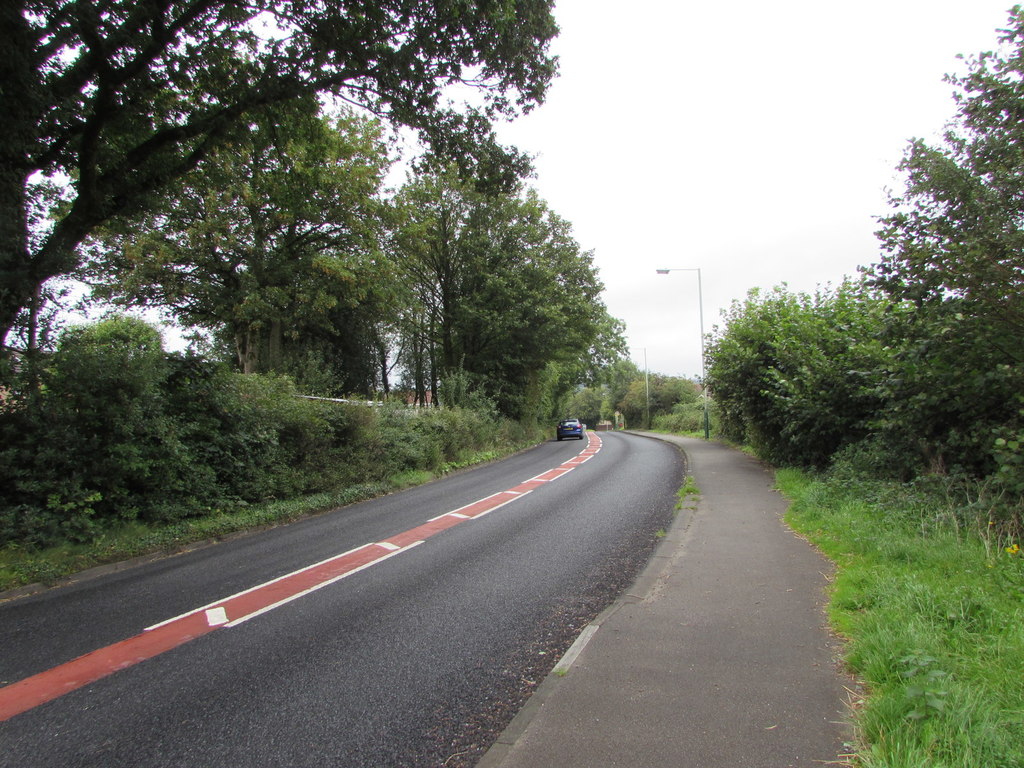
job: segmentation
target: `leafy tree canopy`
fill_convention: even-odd
[[[627,426],[650,428],[654,417],[670,413],[676,405],[697,401],[698,394],[697,384],[687,379],[656,374],[645,375],[638,371],[638,376],[630,381],[624,394],[616,403],[616,408],[625,419]]]
[[[442,378],[463,369],[509,414],[526,400],[540,402],[542,388],[553,388],[561,392],[552,398],[552,408],[583,378],[592,349],[601,348],[603,356],[615,354],[606,350],[621,346],[616,323],[609,318],[600,298],[601,288],[590,253],[582,252],[567,223],[555,214],[532,191],[494,196],[482,194],[450,173],[417,177],[402,190],[397,200],[400,228],[396,240],[396,254],[405,282],[413,292],[415,307],[404,322],[405,348],[423,360],[409,359],[407,368],[430,380],[430,389]]]
[[[315,101],[302,100],[258,112],[231,146],[215,149],[201,166],[167,187],[147,211],[135,217],[114,219],[92,238],[87,275],[103,298],[164,308],[183,325],[201,327],[220,335],[237,353],[239,368],[246,372],[281,370],[285,353],[314,335],[335,335],[338,314],[385,303],[387,266],[380,250],[385,207],[377,196],[388,161],[377,121],[348,115],[335,120],[320,118]]]
[[[832,291],[821,291],[817,295],[793,294],[780,287],[765,295],[754,289],[744,302],[735,301],[706,351],[708,362],[707,382],[720,414],[722,432],[727,438],[752,444],[766,460],[784,464],[825,467],[837,450],[866,436],[880,405],[878,386],[887,374],[891,352],[880,342],[881,318],[887,303],[863,291],[859,286],[847,283]]]
[[[1024,157],[1019,150],[1024,138],[1024,12],[1017,6],[1010,17],[1011,26],[1002,35],[1003,49],[970,58],[966,76],[946,78],[954,85],[957,116],[946,133],[944,146],[933,147],[921,140],[912,141],[900,167],[907,177],[906,190],[892,199],[894,211],[883,219],[880,233],[885,256],[871,271],[873,282],[895,298],[920,305],[956,299],[960,301],[960,311],[989,316],[1005,332],[1020,337],[1024,332],[1024,195]],[[1005,362],[1024,362],[1024,346],[1001,342],[994,333],[987,343],[998,345]]]
[[[0,105],[6,125],[0,147],[0,341],[4,341],[17,315],[44,281],[77,267],[76,248],[89,233],[113,216],[146,207],[152,194],[196,166],[216,147],[231,142],[254,110],[311,94],[329,95],[416,130],[442,156],[452,157],[479,176],[507,181],[525,169],[525,158],[497,147],[489,121],[525,111],[541,101],[557,65],[546,49],[557,30],[551,14],[551,0],[512,0],[496,2],[393,0],[340,0],[331,3],[230,0],[14,0],[0,6],[0,34],[6,49],[0,63]],[[464,85],[476,90],[478,107],[455,110],[448,105],[451,88]]]
[[[967,75],[946,78],[953,86],[957,113],[938,147],[917,139],[911,143],[900,167],[906,175],[906,189],[892,199],[893,211],[881,220],[882,260],[867,272],[870,282],[888,294],[895,304],[886,319],[886,342],[900,350],[897,374],[887,382],[889,406],[880,425],[888,442],[904,447],[904,455],[920,455],[932,470],[960,469],[983,475],[992,469],[993,442],[1022,431],[1021,394],[1024,387],[1024,178],[1024,13],[1019,6],[1013,9],[997,50],[969,58]]]

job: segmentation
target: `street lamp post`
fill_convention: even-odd
[[[701,380],[703,407],[703,415],[704,437],[706,441],[710,438],[710,431],[708,401],[705,371],[704,338],[704,322],[701,272],[701,268],[660,268],[655,271],[660,275],[666,275],[674,271],[689,271],[697,273],[698,281],[700,346]]]

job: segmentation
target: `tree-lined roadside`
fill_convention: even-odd
[[[0,588],[59,577],[88,566],[291,519],[386,492],[474,462],[490,459],[536,442],[538,431],[490,412],[458,407],[415,409],[393,402],[370,406],[301,398],[293,382],[284,376],[242,374],[201,358],[164,353],[157,331],[139,320],[117,318],[68,332],[24,401],[7,401],[1,422],[0,474],[6,479],[0,494]],[[483,418],[489,429],[478,429]]]
[[[68,2],[15,3],[0,16],[12,43],[0,104],[8,117],[0,198],[6,228],[0,234],[0,459],[0,543],[17,554],[56,544],[87,545],[131,526],[205,526],[258,504],[384,483],[408,473],[429,473],[538,438],[538,428],[560,417],[567,395],[623,353],[622,325],[606,314],[598,273],[564,221],[526,183],[531,164],[517,149],[496,143],[492,122],[523,114],[542,102],[557,65],[547,48],[556,31],[549,0],[519,0],[507,4],[386,2],[292,3],[170,2],[149,4]],[[90,326],[66,328],[62,318],[69,279],[87,287],[86,306],[107,316]],[[169,319],[192,340],[187,353],[167,353],[155,328],[135,318],[144,311]],[[296,398],[298,394],[387,402],[378,411]],[[399,159],[408,171],[400,190],[386,186]],[[416,153],[398,157],[402,143],[417,143]],[[445,406],[437,412],[409,411],[406,406]]]
[[[1024,393],[1024,296],[1019,287],[1024,264],[1020,225],[1023,163],[1017,148],[1022,124],[1016,117],[1024,107],[1020,85],[1024,62],[1024,10],[1016,9],[999,51],[968,59],[969,75],[952,79],[958,111],[940,147],[913,141],[900,168],[906,175],[906,189],[892,198],[892,212],[881,218],[882,254],[878,263],[864,269],[861,279],[806,295],[778,288],[771,292],[752,291],[745,301],[736,301],[708,343],[708,378],[726,438],[749,443],[765,458],[777,464],[846,471],[904,483],[926,478],[948,481],[951,489],[966,488],[965,507],[975,497],[991,502],[997,534],[1016,542],[1024,532]]]

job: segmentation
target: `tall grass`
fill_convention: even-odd
[[[813,478],[797,469],[777,472],[778,487],[794,501],[787,519],[839,565],[828,608],[833,627],[847,639],[846,664],[865,686],[865,698],[854,714],[859,740],[856,764],[865,768],[1015,768],[1024,767],[1024,556],[1014,531],[971,506],[963,497],[888,484]]]

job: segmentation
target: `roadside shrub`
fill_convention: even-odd
[[[4,446],[0,454],[0,465],[11,480],[3,495],[2,534],[35,543],[54,539],[85,540],[113,521],[160,518],[190,484],[191,460],[165,408],[161,389],[169,371],[158,331],[141,321],[128,317],[115,317],[93,325],[69,329],[63,334],[48,367],[42,373],[38,388],[25,381],[16,401],[3,410],[0,426]]]
[[[694,401],[696,402],[677,403],[669,414],[662,414],[654,417],[652,426],[655,430],[679,433],[703,433],[704,427],[704,401]],[[711,432],[717,433],[716,417],[713,407],[708,414],[711,422]]]
[[[893,353],[878,340],[885,303],[856,284],[845,283],[833,291],[822,291],[815,295],[792,294],[780,287],[765,295],[753,290],[744,303],[735,302],[708,348],[708,384],[720,413],[722,435],[731,441],[749,444],[761,457],[776,464],[824,468],[837,451],[866,437],[881,406],[880,386]]]
[[[185,518],[234,511],[246,505],[386,481],[392,476],[412,472],[433,472],[499,446],[526,442],[529,432],[495,415],[492,406],[412,410],[398,404],[377,408],[300,397],[290,377],[271,374],[241,374],[194,356],[165,354],[157,330],[134,318],[118,317],[66,332],[37,379],[16,380],[0,404],[0,474],[6,479],[0,490],[0,546],[15,544],[32,549],[62,542],[87,542],[131,521],[162,526]]]
[[[458,462],[468,455],[510,443],[524,442],[525,437],[513,427],[513,423],[486,410],[482,412],[468,408],[456,407],[412,409],[394,404],[372,410],[372,417],[363,430],[360,445],[367,460],[366,475],[379,479],[412,470],[438,471],[446,463]]]

